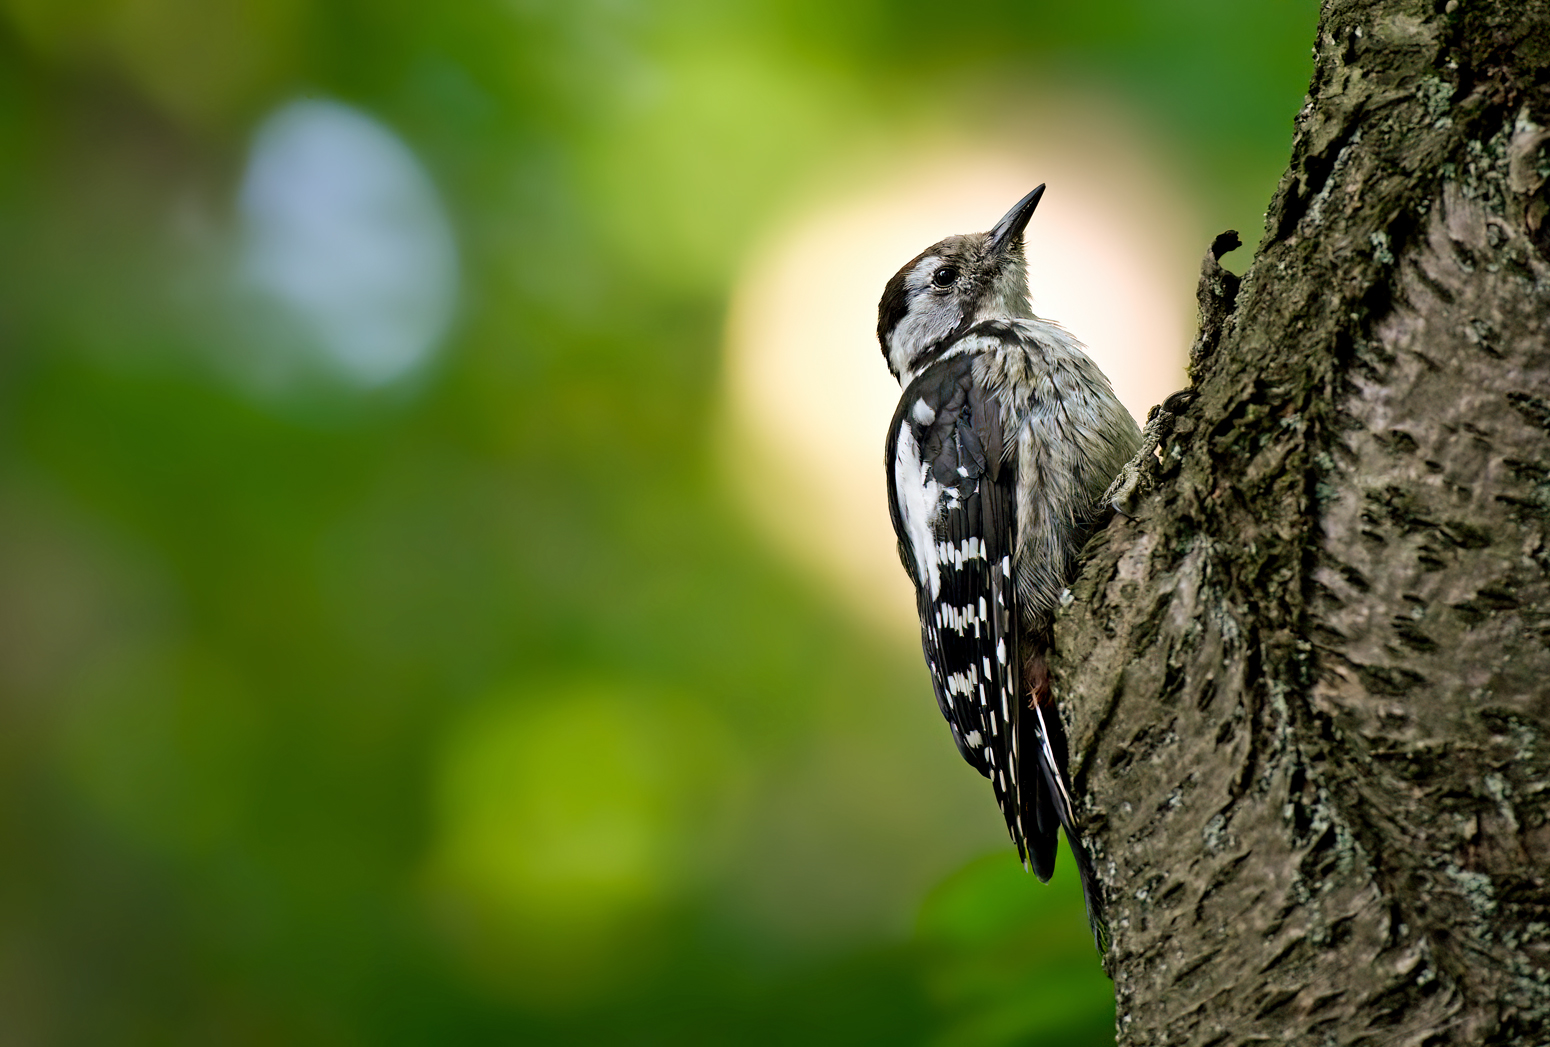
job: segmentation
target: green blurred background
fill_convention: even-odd
[[[1256,236],[1307,81],[1316,8],[1310,0],[1120,0],[1099,4],[821,0],[410,3],[390,0],[0,0],[0,1042],[7,1044],[1095,1044],[1113,1042],[1113,995],[1093,953],[1069,868],[1042,888],[1016,866],[984,784],[960,763],[937,717],[919,654],[856,619],[822,583],[775,554],[726,492],[714,453],[723,315],[735,272],[756,238],[861,152],[932,126],[959,128],[1077,89],[1106,97],[1150,126],[1196,200],[1199,246],[1230,225]]]

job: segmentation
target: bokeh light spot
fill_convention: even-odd
[[[627,688],[575,684],[502,696],[472,710],[448,733],[436,781],[437,840],[429,869],[432,891],[457,945],[487,981],[535,1002],[562,1003],[587,995],[620,975],[640,928],[703,873],[731,793],[732,745],[714,718],[695,704]]]
[[[269,385],[292,383],[300,372],[321,371],[359,388],[381,387],[424,364],[445,334],[452,319],[458,284],[457,254],[450,226],[436,189],[412,152],[389,128],[360,111],[330,100],[301,100],[288,103],[264,121],[256,133],[238,199],[243,234],[238,282],[260,302],[259,359],[247,361],[249,376]]]

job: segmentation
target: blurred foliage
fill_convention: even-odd
[[[435,5],[386,0],[0,0],[0,1042],[20,1044],[694,1043],[1075,1044],[1112,1042],[1113,1009],[1068,867],[1043,889],[1015,867],[986,790],[946,744],[917,654],[872,634],[767,552],[728,503],[710,467],[722,302],[748,242],[835,167],[920,126],[991,126],[1005,111],[1074,89],[1115,96],[1155,126],[1204,202],[1201,244],[1230,224],[1253,232],[1282,164],[1309,68],[1312,0],[1117,0],[1101,5],[901,0],[471,2]],[[235,197],[257,122],[294,97],[338,99],[400,135],[439,191],[460,252],[460,317],[433,364],[376,389],[312,379],[268,391],[243,384],[232,358],[261,351],[229,289],[240,238]]]

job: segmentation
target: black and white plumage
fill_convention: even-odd
[[[1069,797],[1066,735],[1050,692],[1047,662],[1050,622],[1108,485],[1139,447],[1140,433],[1102,372],[1064,328],[1034,316],[1029,303],[1022,235],[1045,187],[1026,195],[990,232],[949,237],[910,261],[889,282],[879,306],[878,336],[885,358],[904,390],[888,431],[886,451],[890,510],[904,566],[915,582],[923,646],[939,706],[963,759],[989,779],[1020,857],[1044,881],[1053,871],[1060,826],[1064,828],[1083,881],[1095,939],[1107,946],[1100,901]]]

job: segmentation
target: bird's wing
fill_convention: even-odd
[[[1046,878],[1054,858],[1055,828],[1025,823],[1024,810],[1043,812],[1040,796],[1022,796],[1023,789],[1044,786],[1036,771],[1023,780],[1018,723],[1027,714],[1019,697],[1020,668],[1019,619],[1012,555],[1015,544],[1016,461],[1004,458],[1001,404],[973,380],[972,356],[957,356],[935,363],[907,386],[890,427],[886,454],[890,508],[903,562],[916,583],[923,646],[939,706],[964,759],[989,779],[1021,858]]]

